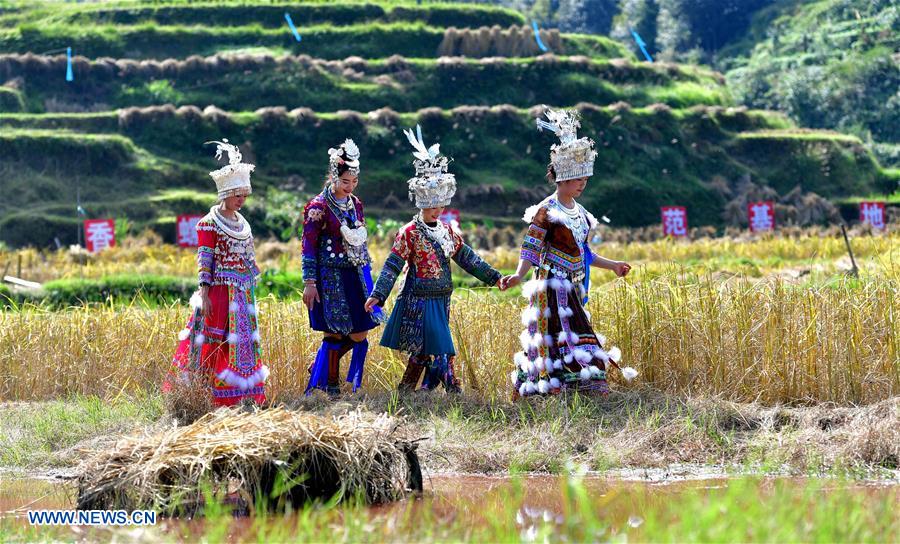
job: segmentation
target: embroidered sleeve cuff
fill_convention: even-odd
[[[398,277],[402,271],[405,262],[397,255],[392,253],[388,257],[373,289],[371,296],[377,299],[382,304],[386,301]]]
[[[318,276],[318,264],[315,257],[303,255],[302,260],[302,276],[304,281],[312,280],[313,281],[317,280]]]
[[[540,257],[538,253],[530,249],[522,248],[520,255],[520,259],[527,261],[531,263],[537,267],[540,263]]]
[[[469,246],[464,244],[453,258],[461,268],[487,285],[494,286],[501,276],[499,272],[486,262]]]

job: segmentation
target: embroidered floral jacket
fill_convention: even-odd
[[[390,253],[375,285],[372,294],[382,305],[386,301],[397,279],[408,263],[409,269],[401,296],[433,297],[449,296],[453,290],[450,262],[451,259],[467,272],[491,287],[502,277],[499,272],[483,260],[464,242],[462,237],[456,230],[450,229],[453,245],[449,258],[439,245],[428,238],[416,228],[416,222],[412,221],[401,228],[396,237]]]
[[[198,222],[197,226],[198,240],[198,279],[200,284],[215,285],[229,285],[245,289],[254,288],[260,272],[255,259],[255,254],[252,234],[248,230],[248,235],[242,239],[231,235],[214,220],[212,212]]]
[[[523,218],[529,225],[521,250],[521,259],[526,260],[558,277],[564,277],[574,282],[581,282],[585,276],[585,268],[586,246],[588,234],[597,224],[597,220],[578,203],[573,210],[565,208],[553,194],[540,203],[527,209]],[[592,259],[592,255],[588,254],[588,263]]]

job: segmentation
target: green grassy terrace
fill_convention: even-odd
[[[524,58],[427,58],[409,59],[398,56],[377,60],[349,59],[329,62],[304,55],[279,57],[244,54],[189,58],[185,60],[148,61],[75,58],[75,81],[62,85],[60,80],[66,69],[66,56],[0,55],[0,79],[21,81],[17,89],[5,88],[13,96],[0,100],[1,112],[86,111],[158,104],[214,106],[227,110],[251,110],[275,104],[291,109],[305,106],[319,112],[347,110],[368,111],[385,106],[401,112],[429,107],[451,108],[460,104],[475,105],[510,104],[521,108],[537,104],[574,104],[582,101],[605,106],[621,100],[640,107],[659,102],[678,108],[700,105],[733,105],[722,77],[711,70],[686,65],[637,63],[626,59],[545,56]]]
[[[204,209],[192,198],[161,199],[147,207],[146,197],[178,188],[211,193],[206,173],[214,167],[210,151],[201,145],[210,139],[227,136],[241,145],[256,164],[254,205],[248,211],[261,233],[280,231],[297,214],[296,204],[320,189],[325,167],[323,148],[352,135],[362,149],[366,169],[358,192],[370,207],[401,218],[408,215],[405,180],[411,169],[402,129],[417,124],[453,158],[460,189],[454,203],[467,213],[517,217],[524,206],[550,192],[542,178],[551,137],[537,133],[532,122],[537,112],[508,106],[488,107],[429,108],[404,114],[385,109],[366,114],[354,112],[318,113],[305,109],[266,108],[255,112],[227,112],[213,108],[161,106],[90,114],[0,114],[0,152],[12,191],[1,211],[0,238],[16,245],[31,240],[51,243],[54,235],[74,234],[73,181],[80,183],[83,202],[91,215],[127,215],[138,227],[155,225],[162,217]],[[688,203],[693,224],[720,224],[724,199],[708,182],[718,175],[732,180],[746,174],[784,194],[799,184],[805,189],[840,198],[888,190],[897,183],[896,171],[882,170],[859,140],[826,132],[795,131],[784,117],[767,112],[701,106],[676,110],[662,105],[640,108],[581,104],[583,131],[596,140],[599,154],[594,177],[582,201],[598,213],[610,212],[617,225],[646,225],[658,222],[658,206],[676,202]]]

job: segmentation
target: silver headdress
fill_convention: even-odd
[[[242,155],[237,146],[230,144],[224,137],[222,141],[210,141],[203,144],[217,144],[215,157],[217,161],[222,159],[223,152],[228,154],[229,164],[219,169],[209,173],[216,184],[218,198],[223,199],[245,190],[249,194],[252,190],[250,180],[250,174],[255,170],[255,165],[242,162]]]
[[[403,131],[415,150],[413,154],[416,159],[412,163],[416,171],[416,176],[408,180],[409,196],[417,208],[422,209],[442,207],[449,205],[456,191],[456,181],[454,175],[446,172],[451,159],[440,155],[439,143],[427,148],[424,143],[420,126],[417,125],[415,133],[410,129]]]
[[[536,123],[539,130],[546,129],[556,134],[560,139],[560,143],[551,146],[551,155],[550,159],[555,171],[557,182],[586,177],[593,175],[593,167],[597,153],[594,149],[594,141],[585,137],[577,138],[577,130],[580,126],[577,110],[552,110],[548,108],[545,114],[549,122],[537,119]]]
[[[342,164],[347,164],[350,173],[355,176],[358,176],[360,171],[360,165],[359,161],[360,153],[359,149],[352,139],[346,139],[339,147],[328,149],[329,159],[329,176],[332,183],[338,178],[338,167]],[[341,156],[346,154],[346,159]]]

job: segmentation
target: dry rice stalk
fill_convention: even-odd
[[[372,504],[402,498],[410,489],[421,490],[421,476],[414,443],[400,435],[397,422],[393,417],[357,411],[330,418],[276,408],[247,412],[226,408],[208,414],[189,426],[175,427],[155,435],[123,438],[113,449],[100,452],[83,462],[78,471],[78,509],[127,509],[150,508],[174,514],[192,511],[202,504],[203,487],[207,485],[214,491],[227,490],[236,484],[241,492],[270,505],[295,504],[317,499],[360,497]]]

